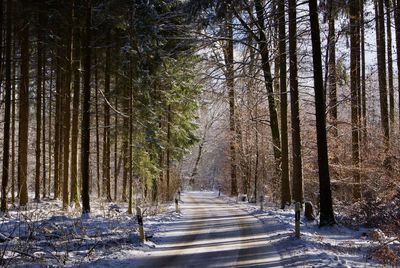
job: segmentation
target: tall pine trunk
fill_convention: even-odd
[[[61,50],[58,46],[57,50],[56,61],[56,72],[55,99],[56,97],[55,103],[55,107],[54,140],[54,177],[53,181],[54,185],[53,184],[54,199],[59,199],[59,190],[60,186],[59,185],[60,177],[61,149],[60,151],[61,145],[61,124],[62,126],[61,117],[61,108],[60,110],[61,102],[61,70],[60,66],[61,64],[60,60],[61,56]]]
[[[100,148],[99,127],[99,101],[98,94],[99,90],[98,79],[97,56],[95,52],[95,74],[94,72],[95,80],[95,115],[96,135],[96,173],[97,177],[96,178],[97,192],[97,196],[99,199],[101,195],[100,178]]]
[[[43,18],[43,5],[39,2],[37,5],[38,20],[37,35],[37,64],[36,95],[36,134],[35,165],[35,200],[38,201],[40,200],[40,185],[41,151],[41,135],[42,119],[41,115],[42,111],[42,88],[43,72],[42,68],[43,54],[43,24],[42,26]]]
[[[90,83],[91,77],[91,1],[87,0],[86,7],[86,15],[85,36],[83,44],[83,51],[84,59],[83,66],[84,70],[83,79],[83,93],[82,112],[81,135],[81,167],[82,189],[82,214],[86,214],[90,213],[90,206],[89,187],[90,177],[89,168],[90,146],[90,103],[91,87]]]
[[[299,100],[298,77],[297,43],[297,21],[296,0],[289,0],[289,58],[290,80],[291,103],[292,145],[293,173],[292,171],[293,195],[293,199],[299,202],[303,202],[303,189],[302,158],[301,131],[300,123]]]
[[[286,70],[287,66],[286,61],[286,38],[285,15],[285,1],[278,1],[279,32],[279,51],[280,77],[279,81],[280,89],[281,97],[280,95],[281,125],[281,155],[282,159],[281,163],[281,207],[291,203],[290,183],[289,178],[288,134],[287,121],[287,81]],[[302,193],[299,194],[302,196]],[[303,200],[299,200],[300,202]]]
[[[109,44],[106,49],[105,77],[105,89],[104,93],[105,97],[104,106],[104,122],[103,145],[103,192],[105,193],[107,201],[109,202],[112,200],[111,195],[111,180],[110,157],[110,109],[108,101],[109,101],[110,89],[110,71],[111,49]],[[107,40],[110,41],[110,33],[107,33]]]
[[[46,159],[46,115],[47,112],[46,107],[46,65],[47,53],[45,48],[43,45],[42,52],[42,88],[42,112],[42,132],[41,130],[42,138],[42,149],[41,153],[42,159],[42,196],[43,198],[47,197],[47,185],[46,180],[47,176]],[[46,12],[44,16],[42,15],[42,19],[40,24],[44,30],[47,26],[47,5],[46,8]],[[42,11],[40,14],[43,14]],[[50,129],[50,125],[49,123],[49,127]]]
[[[72,76],[71,63],[71,52],[72,36],[72,32],[73,10],[74,0],[70,0],[68,4],[66,9],[68,18],[67,21],[68,22],[66,36],[65,51],[66,55],[65,60],[65,74],[63,88],[63,102],[62,106],[63,122],[63,179],[63,192],[62,190],[63,198],[63,210],[67,209],[70,203],[69,198],[69,173],[70,165],[69,167],[70,147],[71,109],[70,107],[71,99],[71,80]]]
[[[329,56],[328,63],[329,74],[328,79],[329,101],[329,115],[332,127],[332,133],[334,137],[338,137],[337,118],[338,114],[337,109],[337,88],[336,57],[336,45],[335,26],[335,22],[336,6],[334,0],[329,0],[328,7],[328,29],[329,27],[328,34],[328,51]]]
[[[11,68],[12,70],[11,61],[11,8],[12,2],[11,0],[7,0],[7,9],[6,30],[5,53],[5,94],[4,99],[5,105],[4,112],[3,149],[2,181],[1,196],[1,202],[0,211],[4,213],[7,209],[7,190],[9,178],[9,171],[10,149],[10,130],[11,108],[11,97],[13,94],[11,84]]]
[[[15,172],[16,156],[15,143],[16,145],[15,139],[16,134],[15,136],[16,125],[15,127],[16,119],[16,66],[16,62],[15,60],[12,64],[12,75],[11,80],[12,78],[11,85],[12,89],[11,90],[12,94],[11,113],[11,201],[12,205],[15,205]],[[15,35],[13,39],[12,50],[12,57],[14,57],[15,59],[16,49],[16,40]],[[11,5],[12,11],[11,11],[13,16],[15,13],[15,5]],[[15,24],[14,22],[13,28],[14,34],[15,32]]]
[[[389,149],[390,134],[389,125],[387,94],[386,71],[385,35],[384,18],[384,9],[383,0],[374,0],[375,8],[376,31],[377,49],[378,72],[379,88],[380,104],[381,120],[381,125],[384,138],[385,152]]]
[[[237,182],[237,174],[236,151],[236,141],[235,118],[235,96],[234,73],[234,58],[233,35],[233,18],[232,11],[228,9],[227,13],[226,24],[226,37],[227,39],[224,50],[225,65],[226,67],[225,73],[226,85],[228,90],[229,98],[229,124],[230,132],[229,130],[230,150],[230,157],[231,179],[231,190],[230,194],[235,197],[238,193]]]
[[[385,0],[386,12],[386,17],[387,21],[386,21],[387,43],[387,58],[388,78],[388,82],[389,104],[389,112],[390,126],[391,130],[393,130],[394,118],[394,95],[393,74],[393,69],[392,48],[392,37],[391,16],[391,5],[389,0]]]
[[[71,141],[71,168],[70,172],[71,176],[71,180],[70,199],[76,207],[80,207],[79,198],[78,169],[78,145],[79,127],[78,129],[79,121],[80,93],[80,66],[81,68],[80,59],[80,37],[79,16],[78,9],[80,5],[80,0],[75,0],[73,10],[74,13],[73,18],[73,25],[74,23],[73,32],[72,71],[73,75],[73,111],[72,118]]]
[[[361,137],[361,141],[364,147],[365,147],[366,143],[365,141],[367,134],[367,116],[366,111],[367,113],[366,98],[366,86],[365,82],[366,78],[365,65],[365,29],[364,22],[365,24],[364,17],[364,1],[359,1],[360,3],[360,33],[361,55],[361,80],[360,84],[361,90],[361,100],[362,104],[361,121],[362,132]]]
[[[360,62],[359,60],[360,56],[360,41],[359,34],[360,30],[359,23],[360,16],[359,11],[359,4],[358,0],[353,0],[350,4],[350,44],[351,48],[350,59],[350,71],[351,111],[352,139],[352,149],[353,177],[354,182],[353,193],[353,197],[357,200],[361,198],[361,178],[359,169],[360,167],[359,128],[359,110],[361,107],[359,106],[360,84],[359,70]]]
[[[396,46],[397,62],[397,66],[398,74],[397,72],[398,88],[398,99],[399,119],[398,118],[399,125],[399,130],[400,128],[400,9],[399,0],[395,0],[393,1],[394,5],[394,16],[395,22],[396,42]]]
[[[20,207],[25,207],[28,202],[27,174],[28,160],[28,144],[29,110],[29,60],[30,56],[29,49],[29,24],[27,23],[29,19],[29,1],[21,1],[21,5],[18,9],[22,10],[21,14],[24,19],[22,19],[22,23],[19,30],[19,35],[21,47],[21,67],[20,89],[19,100],[20,98],[19,107],[19,132],[18,140],[19,144],[18,151],[18,171],[17,173],[19,185]]]
[[[115,113],[114,124],[115,125],[114,129],[114,201],[118,200],[117,199],[118,188],[117,186],[118,180],[119,166],[120,161],[118,161],[118,115],[119,114]],[[115,99],[115,108],[118,109],[118,96],[116,96]],[[117,84],[117,81],[115,81],[115,84]]]
[[[315,98],[316,120],[317,143],[318,151],[319,182],[320,188],[320,226],[333,225],[336,223],[334,216],[333,210],[329,171],[328,154],[326,128],[325,101],[324,94],[324,87],[322,71],[321,48],[320,34],[318,12],[317,0],[309,0],[309,10],[311,31],[313,62],[314,84]]]
[[[277,173],[280,173],[281,151],[280,137],[279,130],[278,117],[276,107],[276,103],[274,93],[273,85],[273,81],[271,73],[271,69],[269,61],[269,51],[267,38],[265,33],[266,31],[264,13],[263,1],[259,0],[255,0],[255,6],[256,12],[259,28],[259,34],[258,43],[260,51],[261,57],[261,61],[264,78],[265,85],[268,96],[268,102],[270,117],[270,125],[272,136],[273,148],[276,165],[276,169]]]

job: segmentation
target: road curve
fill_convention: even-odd
[[[187,192],[182,195],[182,218],[178,221],[170,224],[158,239],[157,246],[154,250],[150,251],[148,256],[138,258],[136,264],[130,267],[248,267],[282,267],[280,256],[274,247],[273,242],[266,229],[259,220],[234,205],[225,202],[217,197],[215,193],[205,192]],[[275,225],[271,224],[271,229]]]

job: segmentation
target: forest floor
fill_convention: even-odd
[[[375,230],[362,228],[355,230],[340,226],[319,229],[316,222],[307,222],[302,219],[300,240],[294,237],[294,212],[292,208],[282,210],[266,205],[261,212],[258,205],[240,202],[213,192],[187,192],[182,194],[182,200],[180,204],[181,213],[175,213],[173,204],[147,208],[144,217],[146,235],[150,237],[146,243],[141,243],[138,238],[136,217],[128,214],[126,204],[120,203],[93,202],[90,217],[82,219],[78,210],[67,212],[61,212],[61,202],[52,200],[46,200],[39,203],[33,203],[24,213],[13,209],[7,215],[0,218],[0,266],[9,267],[57,267],[62,266],[101,267],[251,267],[381,267],[372,257],[381,247],[381,242],[374,238],[379,232]],[[388,246],[400,246],[391,241]]]

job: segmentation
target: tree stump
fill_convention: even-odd
[[[310,201],[306,201],[308,202],[305,202],[305,209],[304,214],[305,218],[309,221],[311,221],[315,220],[314,210],[313,205]]]

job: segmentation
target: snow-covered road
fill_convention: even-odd
[[[182,195],[182,201],[181,205],[182,217],[176,222],[171,223],[159,236],[156,249],[149,252],[147,256],[137,258],[130,263],[130,267],[258,267],[280,267],[280,256],[275,249],[273,242],[274,238],[268,235],[265,224],[263,225],[254,217],[234,205],[228,204],[217,197],[215,193],[205,192],[189,192]],[[272,222],[266,226],[272,229],[277,227],[276,223]]]

